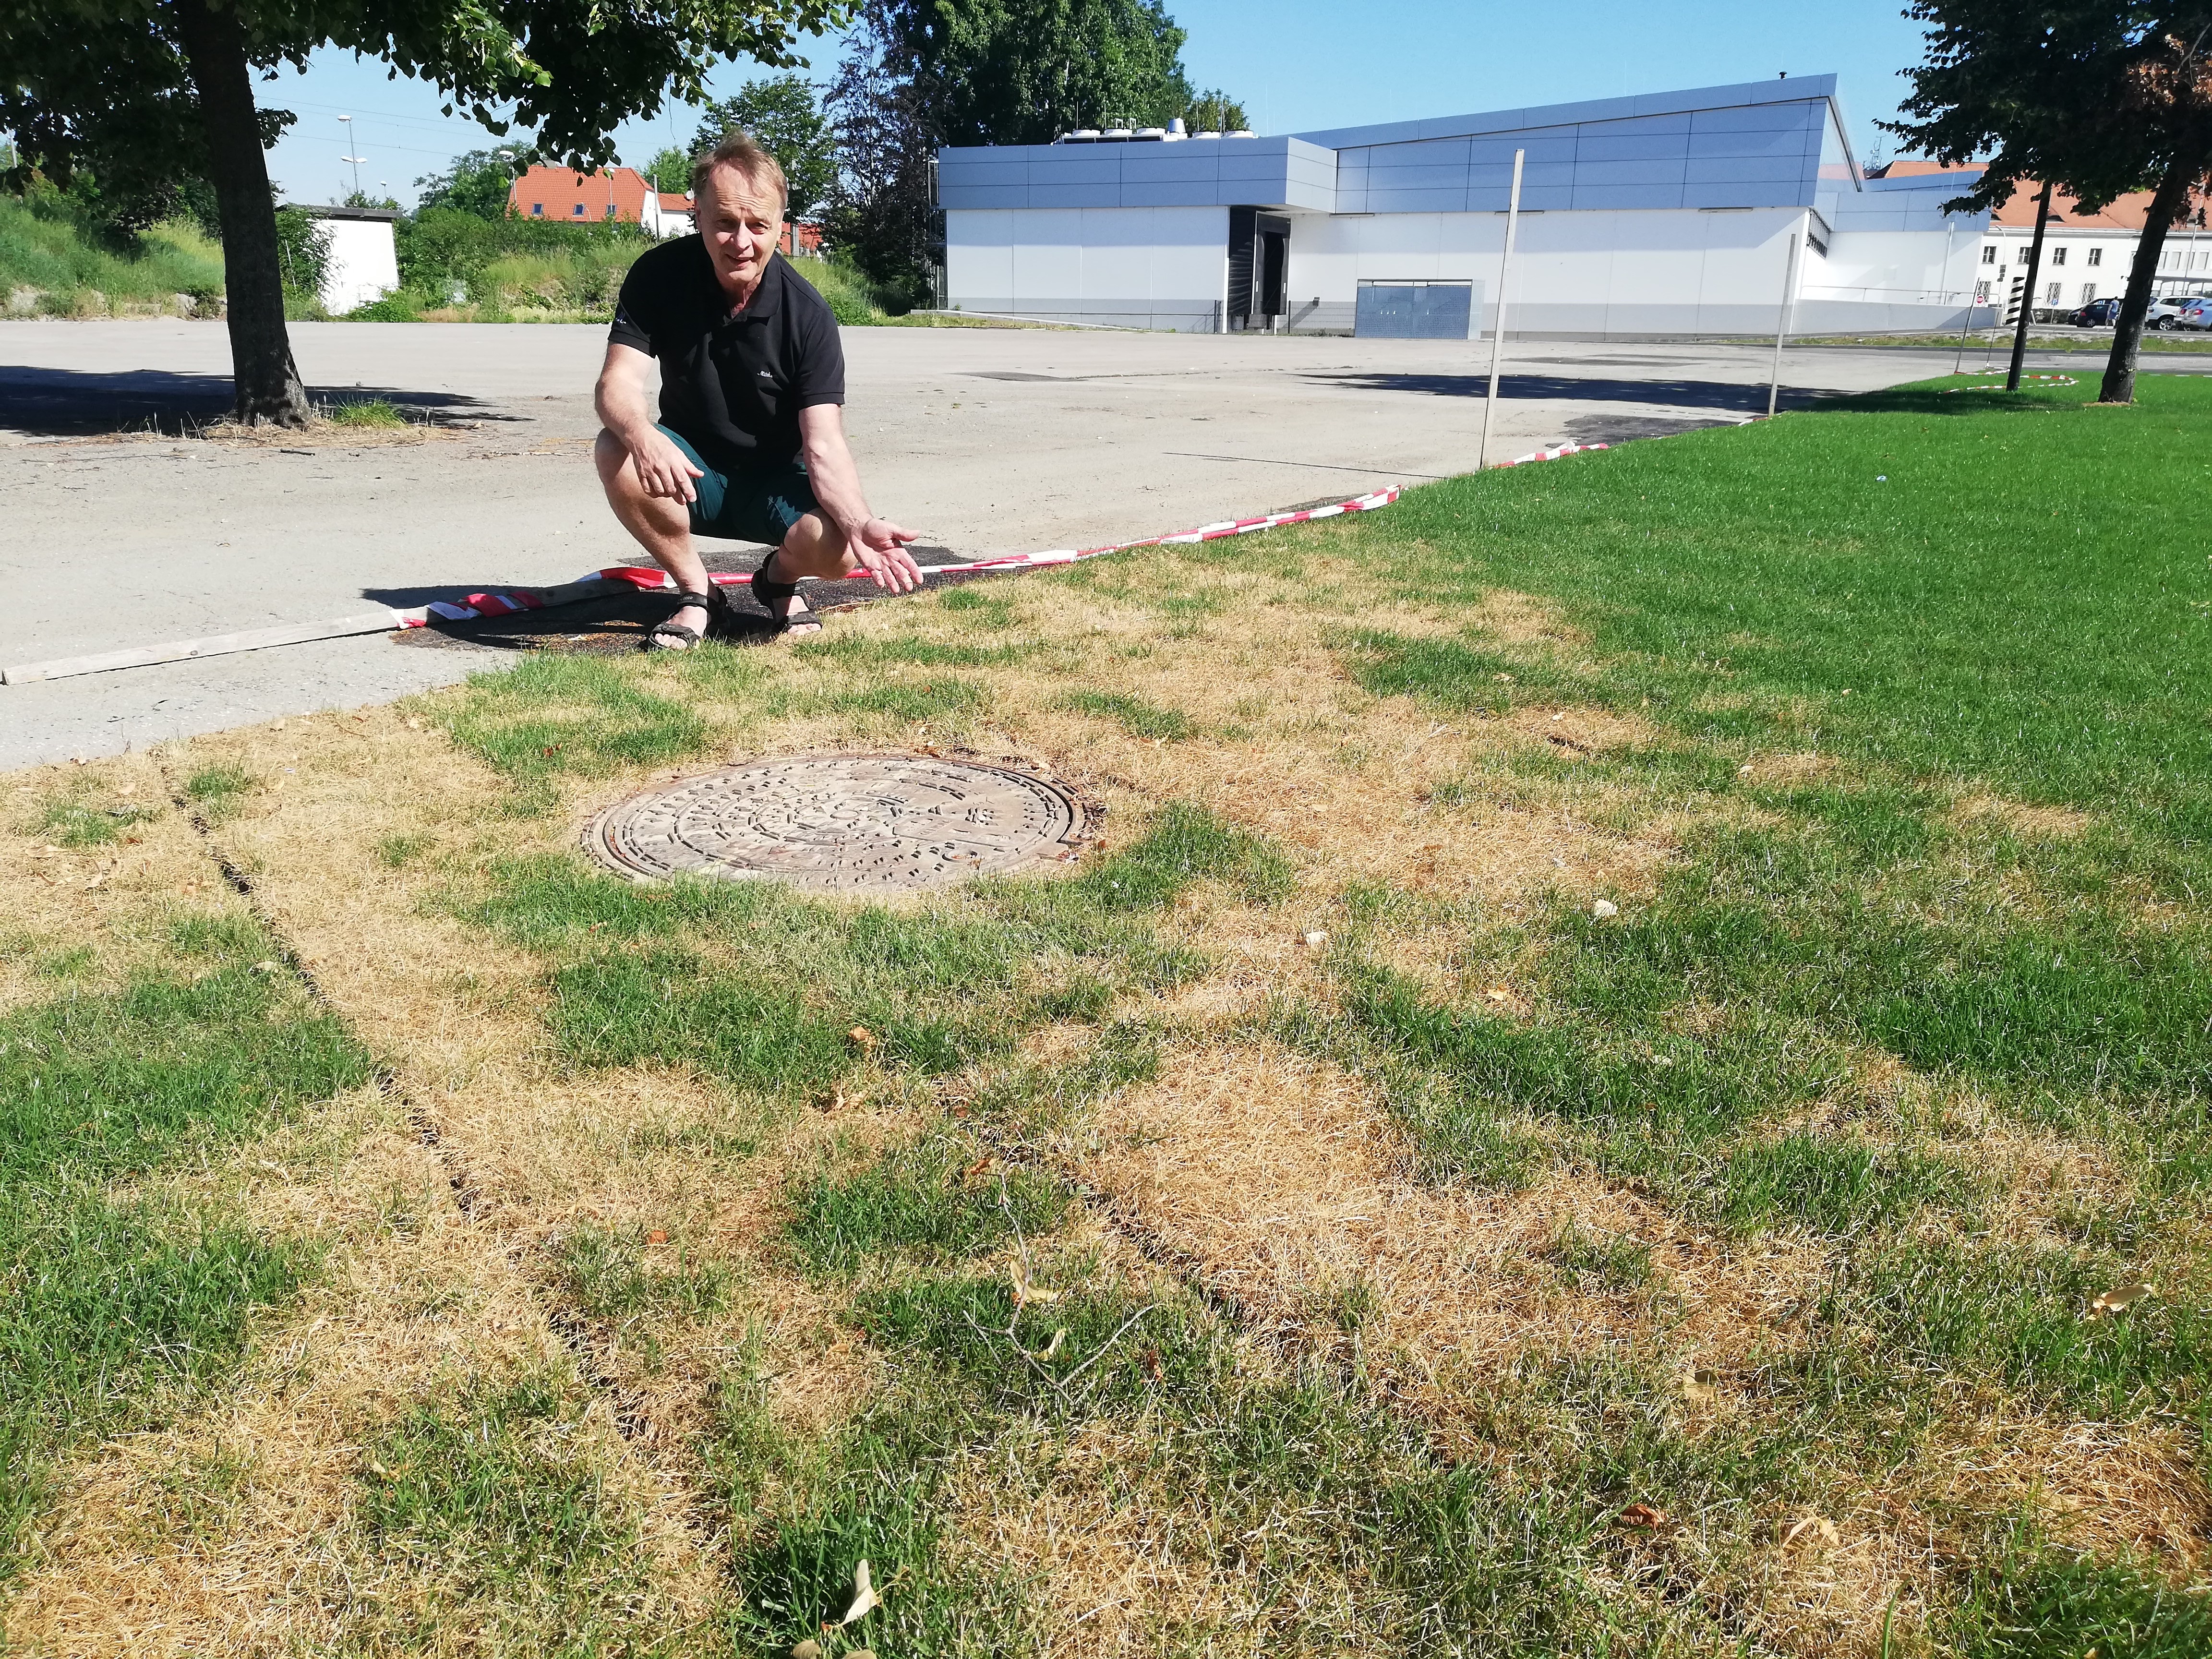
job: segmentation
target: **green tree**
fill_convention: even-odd
[[[451,209],[489,220],[505,219],[510,210],[509,198],[512,181],[537,160],[535,153],[523,145],[495,149],[475,149],[456,156],[446,171],[419,177],[414,181],[420,191],[416,211],[434,209]]]
[[[284,325],[283,264],[264,152],[293,117],[256,106],[252,77],[285,63],[304,69],[311,52],[325,43],[379,58],[397,71],[431,81],[495,135],[519,125],[570,166],[591,167],[612,158],[611,132],[626,118],[658,112],[665,97],[701,102],[708,70],[720,59],[744,57],[779,68],[792,63],[795,38],[842,21],[843,0],[641,0],[612,9],[587,0],[0,0],[0,127],[13,133],[20,155],[8,181],[19,189],[31,167],[64,180],[85,164],[110,188],[157,190],[195,175],[213,184],[221,222],[237,413],[241,421],[303,425],[309,412]]]
[[[657,191],[671,193],[686,193],[690,187],[691,157],[682,150],[671,146],[658,152],[641,171]]]
[[[1182,113],[1189,131],[1237,131],[1248,129],[1249,123],[1243,106],[1217,88],[1198,94]]]
[[[1162,125],[1194,106],[1193,92],[1178,56],[1185,37],[1158,0],[865,0],[849,50],[828,100],[840,134],[841,182],[826,222],[832,242],[852,252],[875,278],[919,297],[941,246],[928,196],[930,159],[939,146],[1041,143],[1078,127]]]
[[[2212,167],[2212,70],[2205,53],[2212,40],[2212,4],[2127,4],[2124,0],[1917,0],[1908,15],[1929,25],[1927,61],[1909,73],[1913,87],[1899,122],[1881,124],[1921,153],[1954,164],[1991,155],[1977,189],[1954,204],[1979,209],[2001,204],[2026,180],[2055,185],[2074,194],[2083,210],[2095,211],[2124,192],[2148,188],[2154,192],[2119,313],[2100,396],[2105,402],[2130,402],[2141,337],[2166,231],[2184,215]]]
[[[785,173],[788,191],[787,216],[794,222],[811,216],[836,187],[838,167],[833,124],[820,107],[815,87],[797,74],[787,74],[749,83],[729,99],[707,105],[694,144],[699,154],[712,149],[730,130],[745,131],[772,154]]]

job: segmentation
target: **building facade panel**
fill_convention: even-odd
[[[1608,127],[1577,138],[1576,159],[1578,165],[1679,160],[1688,155],[1690,135],[1686,131],[1678,133],[1619,133]]]
[[[1751,132],[1770,131],[1800,131],[1815,127],[1822,116],[1822,107],[1805,101],[1783,104],[1759,104],[1699,110],[1692,113],[1691,130],[1693,135],[1728,132]]]
[[[1033,146],[1024,205],[1008,212],[992,175],[961,170],[951,151],[939,174],[947,214],[949,290],[963,307],[1170,327],[1352,327],[1362,283],[1480,283],[1474,315],[1489,327],[1515,150],[1525,152],[1521,239],[1511,283],[1512,331],[1583,334],[1759,333],[1780,323],[1790,240],[1808,226],[1831,257],[1808,246],[1798,281],[1802,304],[1820,307],[1824,327],[1850,313],[1931,327],[1964,314],[1963,281],[1979,246],[1979,222],[1948,220],[1924,198],[1885,199],[1857,175],[1834,112],[1832,77],[1345,129],[1287,138]],[[1232,207],[1282,215],[1290,227],[1283,314],[1231,319],[1229,277]],[[1109,187],[1097,170],[1076,185],[1071,160],[1090,170],[1115,166],[1111,209],[1075,194]],[[1369,314],[1398,319],[1412,301],[1384,295]],[[980,244],[1006,238],[1006,258],[994,264]]]

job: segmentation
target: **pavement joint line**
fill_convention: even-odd
[[[510,1237],[502,1251],[538,1305],[548,1328],[567,1350],[587,1386],[607,1400],[617,1431],[625,1442],[653,1441],[659,1437],[641,1395],[623,1383],[607,1361],[613,1344],[586,1315],[549,1291],[532,1267],[536,1250]],[[176,782],[168,751],[157,750],[153,757],[172,801],[191,826],[204,850],[227,884],[244,900],[283,963],[316,1005],[350,1030],[351,1022],[293,944],[248,872],[228,854],[207,817]],[[390,1061],[379,1059],[374,1062],[370,1079],[380,1095],[402,1108],[417,1143],[434,1154],[444,1170],[457,1212],[465,1225],[494,1218],[495,1213],[464,1154]]]

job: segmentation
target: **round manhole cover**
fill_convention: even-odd
[[[1085,810],[1061,787],[1022,770],[977,762],[907,755],[834,755],[764,759],[667,786],[608,808],[591,826],[586,842],[594,855],[624,873],[652,878],[687,872],[705,877],[775,878],[814,890],[860,890],[929,888],[1066,855],[1085,825]]]

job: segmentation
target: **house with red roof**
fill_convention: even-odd
[[[513,182],[508,209],[518,216],[576,222],[613,221],[641,224],[652,235],[663,240],[691,233],[696,228],[693,201],[688,193],[659,191],[638,170],[626,167],[584,173],[560,167],[532,166]],[[785,225],[780,246],[785,253],[809,257],[820,253],[823,237],[818,225],[805,222]]]
[[[514,180],[510,188],[509,209],[516,216],[574,222],[612,221],[641,224],[649,234],[662,239],[690,233],[694,228],[691,200],[688,194],[659,191],[638,169],[624,167],[581,173],[567,167],[533,165]]]

